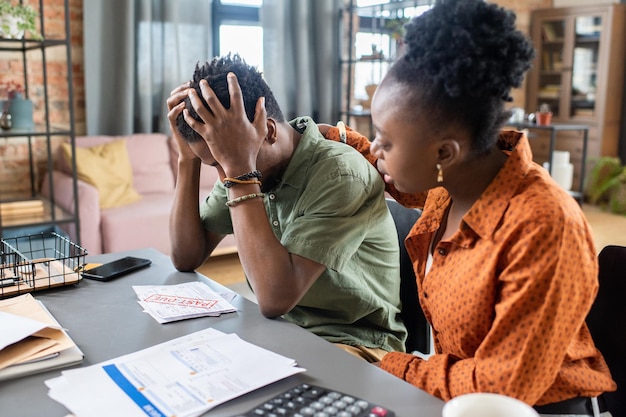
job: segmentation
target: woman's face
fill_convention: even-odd
[[[440,185],[436,182],[439,147],[439,141],[434,132],[437,131],[428,120],[428,112],[416,104],[416,100],[409,100],[405,86],[387,78],[379,87],[374,95],[371,109],[373,125],[375,130],[375,138],[371,146],[371,151],[378,159],[378,169],[384,176],[385,182],[396,185],[396,190],[407,193],[415,193],[422,192]]]

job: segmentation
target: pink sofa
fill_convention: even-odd
[[[79,216],[80,220],[80,243],[90,254],[109,253],[148,247],[154,248],[166,254],[170,255],[169,216],[174,194],[174,190],[177,171],[177,146],[174,140],[163,134],[135,134],[126,136],[84,136],[76,138],[76,147],[89,147],[125,138],[133,177],[133,186],[142,197],[139,201],[122,206],[104,209],[100,208],[98,190],[90,184],[78,179]],[[72,178],[68,173],[68,167],[59,151],[53,174],[55,202],[69,212],[73,212]],[[216,169],[203,165],[202,172],[200,198],[206,197],[218,179]],[[230,234],[220,244],[213,255],[236,252],[234,237]],[[60,225],[76,242],[75,226],[71,225]],[[43,187],[42,193],[46,194],[47,187]]]

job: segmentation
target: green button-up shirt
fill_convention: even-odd
[[[289,252],[325,265],[327,268],[295,307],[283,317],[332,342],[388,350],[404,351],[405,328],[399,316],[400,308],[399,248],[394,224],[384,199],[384,184],[375,168],[350,146],[326,140],[320,133],[314,120],[302,116],[289,123],[303,135],[278,185],[266,194],[264,201],[268,218],[276,236]],[[234,233],[227,202],[227,191],[219,181],[201,207],[201,215],[205,228],[220,234]]]

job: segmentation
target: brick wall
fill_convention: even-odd
[[[0,199],[23,198],[31,192],[30,165],[27,138],[1,138],[0,143]],[[51,126],[68,126],[70,121],[67,76],[67,59],[65,47],[58,46],[45,49],[46,61],[46,72],[48,80],[48,108]],[[74,112],[75,124],[77,134],[85,134],[85,111],[82,39],[82,0],[69,0],[71,54],[72,58]],[[43,60],[41,51],[28,51],[26,55],[27,66],[28,96],[33,102],[33,118],[36,123],[42,123],[45,119],[45,99],[46,93],[43,86]],[[44,0],[44,34],[46,39],[65,39],[65,13],[63,0]],[[0,85],[13,80],[24,86],[24,66],[21,52],[0,52]],[[34,160],[35,189],[39,188],[41,180],[41,173],[45,172],[47,156],[45,139],[33,137],[31,143]],[[25,4],[30,4],[38,10],[39,1],[24,0]],[[53,148],[65,138],[55,136]],[[6,99],[6,92],[0,88],[0,99]]]

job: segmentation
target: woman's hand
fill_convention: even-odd
[[[226,110],[205,80],[200,81],[200,89],[208,107],[205,107],[195,90],[189,89],[188,94],[194,109],[204,123],[198,122],[189,115],[187,109],[183,112],[186,121],[196,132],[202,136],[213,157],[224,171],[227,176],[238,176],[256,169],[257,156],[262,145],[268,134],[267,119],[264,105],[265,101],[264,96],[259,99],[256,106],[254,119],[252,123],[247,119],[241,89],[235,74],[229,72],[227,76],[230,98],[230,108]]]

